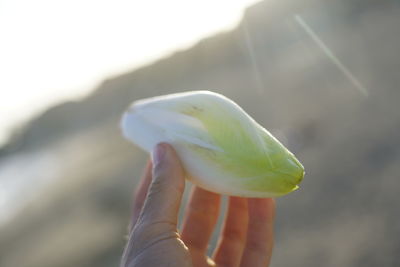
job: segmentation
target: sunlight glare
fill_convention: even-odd
[[[0,3],[0,96],[0,143],[4,141],[12,128],[42,111],[50,105],[69,99],[76,99],[86,95],[105,78],[131,70],[177,50],[187,48],[202,38],[233,27],[238,23],[245,7],[258,1],[255,0],[219,1],[208,0],[204,1],[173,0],[167,1],[90,0],[82,1],[75,0],[63,1],[41,0],[34,1],[24,0],[5,0]]]

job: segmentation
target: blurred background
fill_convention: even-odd
[[[132,195],[148,156],[123,139],[118,124],[122,112],[133,100],[163,94],[194,90],[212,90],[223,94],[234,100],[289,148],[305,166],[306,174],[299,190],[277,200],[276,244],[271,266],[400,266],[400,217],[398,196],[400,192],[400,52],[400,1],[348,0],[326,1],[319,0],[149,1],[106,0],[98,1],[2,0],[0,7],[0,267],[118,266],[129,220]]]

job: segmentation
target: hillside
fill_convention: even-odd
[[[306,175],[299,191],[278,199],[275,252],[272,266],[364,266],[399,266],[400,232],[397,197],[400,192],[400,113],[398,108],[400,76],[400,6],[397,1],[336,1],[329,3],[313,0],[290,5],[289,0],[275,4],[271,1],[262,2],[248,9],[237,29],[202,40],[187,51],[181,51],[142,68],[108,79],[98,86],[93,94],[79,102],[69,102],[52,108],[33,120],[0,151],[0,174],[8,159],[22,157],[35,165],[23,173],[24,166],[17,165],[14,179],[27,184],[27,195],[20,198],[20,211],[12,221],[0,228],[0,267],[12,267],[117,266],[124,242],[124,236],[129,217],[131,193],[144,166],[146,155],[122,139],[118,126],[120,115],[130,102],[145,97],[190,90],[213,90],[232,98],[295,153],[306,168]],[[295,11],[299,14],[368,91],[367,97],[344,75],[316,43],[294,19]],[[34,164],[44,155],[49,155],[40,169]],[[28,192],[40,182],[36,193]]]

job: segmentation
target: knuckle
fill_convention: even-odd
[[[236,228],[232,228],[223,232],[223,238],[233,243],[245,243],[246,239],[245,233],[240,229]]]
[[[260,240],[255,240],[252,239],[248,240],[246,245],[248,249],[254,252],[260,252],[262,253],[266,251],[267,249],[266,243]]]

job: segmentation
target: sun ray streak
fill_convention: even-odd
[[[254,76],[254,80],[257,87],[258,93],[262,93],[264,88],[265,88],[262,78],[259,65],[256,59],[255,50],[253,46],[253,42],[248,28],[247,25],[246,19],[244,17],[243,24],[243,29],[246,48],[248,52],[250,61]]]
[[[342,72],[350,81],[364,96],[368,96],[368,90],[363,85],[350,71],[338,58],[332,51],[318,36],[304,20],[300,15],[294,15],[295,20],[301,27],[311,38],[321,49],[325,54]]]

